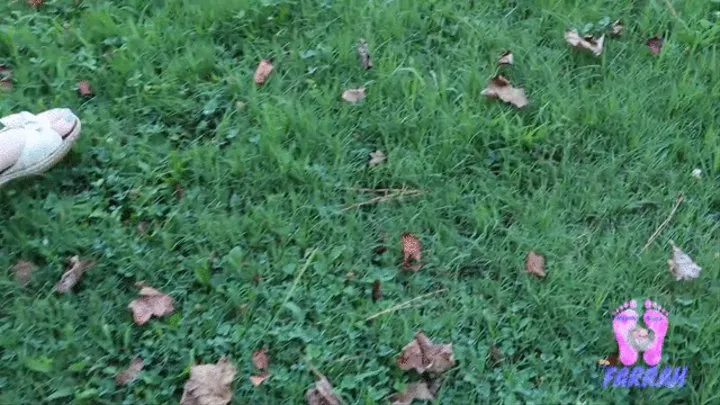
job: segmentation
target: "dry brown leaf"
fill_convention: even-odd
[[[365,88],[350,89],[345,90],[342,95],[342,99],[353,104],[355,104],[362,100],[366,98]]]
[[[543,256],[539,254],[534,251],[530,251],[526,258],[525,266],[525,270],[529,273],[536,275],[542,278],[546,276],[545,269],[544,271],[545,264],[545,260]]]
[[[370,55],[367,42],[363,39],[361,39],[358,45],[357,50],[360,61],[361,67],[367,70],[373,67],[372,59]]]
[[[372,298],[373,302],[376,302],[381,299],[382,295],[381,286],[381,281],[376,279],[373,283],[372,294]]]
[[[610,355],[603,359],[598,360],[597,363],[598,365],[606,367],[608,366],[612,366],[614,367],[619,365],[619,355],[617,352]]]
[[[268,369],[269,363],[269,357],[265,349],[262,348],[255,351],[252,355],[252,361],[255,367],[259,369],[264,371]]]
[[[128,307],[133,313],[134,320],[137,325],[142,325],[148,322],[152,316],[161,317],[169,314],[174,311],[173,298],[162,292],[150,287],[139,285],[141,289],[139,293],[140,297],[132,301]]]
[[[490,348],[489,351],[489,355],[492,362],[493,367],[494,366],[498,364],[503,360],[504,356],[500,348],[493,344]]]
[[[142,358],[137,356],[132,359],[130,364],[126,370],[121,373],[117,375],[115,379],[116,385],[120,386],[129,384],[135,380],[144,366],[144,362]]]
[[[422,255],[421,251],[422,247],[421,243],[417,236],[411,233],[402,233],[401,239],[402,243],[403,259],[402,267],[406,270],[419,271],[422,266]]]
[[[482,91],[481,95],[491,98],[497,98],[505,102],[512,104],[518,108],[522,108],[528,104],[528,100],[522,88],[514,88],[506,78],[500,75],[499,75],[492,78],[489,82],[487,88]]]
[[[27,2],[30,6],[37,7],[38,7],[44,4],[45,0],[27,0]]]
[[[414,400],[434,400],[437,390],[433,391],[433,387],[429,387],[426,382],[419,382],[408,385],[405,392],[393,394],[389,399],[393,405],[411,405]]]
[[[13,86],[12,76],[12,72],[8,65],[0,64],[0,90],[12,90]]]
[[[20,260],[13,266],[12,270],[14,274],[16,282],[22,286],[26,286],[30,281],[32,273],[37,270],[37,266],[33,263],[28,261]]]
[[[591,52],[596,56],[600,56],[603,51],[604,35],[597,39],[591,36],[582,37],[578,34],[576,30],[572,30],[565,33],[565,38],[568,43],[575,48],[587,50]]]
[[[415,337],[409,344],[404,347],[402,352],[396,360],[397,366],[404,370],[414,369],[421,374],[425,372],[439,374],[453,367],[455,362],[452,344],[443,345],[437,344],[433,344],[421,331],[416,333]]]
[[[371,167],[376,166],[384,162],[386,158],[385,154],[382,151],[378,150],[374,152],[369,153],[370,157],[369,166]]]
[[[250,376],[250,380],[253,385],[257,387],[258,386],[263,383],[266,379],[270,377],[270,375],[268,372],[264,372],[263,374]]]
[[[190,377],[185,384],[183,395],[179,405],[225,405],[231,402],[232,398],[232,388],[231,386],[236,374],[236,368],[224,356],[215,364],[208,364],[191,366]]]
[[[511,51],[507,50],[502,53],[498,62],[498,65],[512,65],[514,61],[513,55]]]
[[[658,55],[661,51],[664,42],[662,38],[656,36],[647,40],[646,43],[647,46],[654,55]]]
[[[88,82],[84,80],[78,83],[78,92],[81,96],[86,97],[92,97],[94,94]]]
[[[317,381],[314,387],[307,390],[306,395],[306,399],[309,405],[340,405],[341,401],[335,394],[331,385],[325,376],[320,375],[320,380]]]
[[[92,269],[95,265],[95,261],[84,261],[80,260],[79,256],[73,256],[70,260],[70,264],[68,268],[62,276],[59,282],[56,284],[55,289],[58,292],[67,293],[78,283],[86,271]]]
[[[263,85],[266,81],[272,72],[274,68],[270,61],[263,59],[258,65],[254,75],[254,80],[257,85]]]
[[[676,281],[697,279],[703,269],[693,261],[690,256],[685,253],[671,241],[672,251],[672,257],[667,261],[670,272],[676,277]]]
[[[623,19],[619,19],[614,22],[611,28],[610,33],[611,35],[615,37],[619,37],[624,29],[624,24],[622,20]]]

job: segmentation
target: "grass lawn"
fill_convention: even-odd
[[[577,404],[720,404],[720,282],[720,49],[720,3],[674,0],[675,18],[664,1],[495,0],[462,2],[446,0],[49,0],[36,11],[22,0],[0,4],[0,62],[12,68],[14,89],[1,93],[0,114],[68,105],[83,119],[83,135],[69,156],[44,176],[14,182],[0,190],[0,269],[9,269],[20,259],[38,265],[27,287],[19,286],[10,270],[0,275],[0,404],[178,404],[192,363],[214,363],[224,354],[237,366],[233,404],[301,404],[315,380],[309,364],[325,374],[347,404],[375,404],[419,377],[396,367],[395,357],[420,329],[437,343],[453,343],[457,366],[447,372],[435,404]],[[613,310],[628,299],[653,299],[671,312],[662,365],[689,366],[685,387],[673,389],[602,389],[603,370],[596,362],[617,350],[610,323]],[[607,38],[601,57],[570,50],[563,32],[606,18],[625,20],[621,38]],[[127,306],[137,295],[139,280],[174,296],[174,314],[137,327]],[[515,86],[524,88],[531,104],[521,109],[480,95],[504,50],[513,50],[515,65],[502,69]],[[668,271],[671,239],[705,269],[697,281],[676,281]],[[63,295],[52,291],[72,255],[98,261],[71,293]],[[355,188],[405,188],[426,190],[424,194],[343,211],[343,207],[374,197]],[[401,271],[401,236],[412,231],[422,240],[424,268],[416,273]],[[267,347],[272,376],[257,388],[250,383],[252,351]],[[146,366],[134,384],[117,388],[113,378],[138,354]],[[525,255],[533,249],[545,255],[547,276],[542,280],[523,271]],[[275,69],[264,87],[253,84],[253,72],[262,58],[272,59]],[[362,70],[355,49],[359,38],[367,39],[375,68]],[[641,252],[648,238],[667,217],[681,191],[686,199],[654,242]],[[447,290],[367,322],[368,316],[443,287]],[[345,88],[367,88],[367,98],[355,106],[340,99]],[[661,53],[653,56],[644,43],[655,34],[665,39]],[[379,149],[387,155],[386,163],[368,168],[369,153]],[[87,79],[96,96],[78,97],[76,85]],[[504,355],[496,365],[488,353],[494,344]],[[371,299],[375,281],[381,282],[382,299]]]

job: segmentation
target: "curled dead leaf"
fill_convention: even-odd
[[[624,29],[624,24],[622,19],[617,19],[613,24],[610,30],[610,32],[611,36],[615,37],[619,37]]]
[[[662,38],[656,36],[651,38],[646,41],[646,44],[649,49],[654,55],[658,55],[661,51],[664,42]]]
[[[115,379],[116,385],[121,386],[129,384],[135,380],[144,367],[144,361],[141,357],[137,356],[132,359],[130,364],[126,370],[121,373],[117,375]]]
[[[268,369],[269,363],[269,357],[265,349],[262,348],[255,351],[252,355],[252,361],[255,367],[259,369],[264,371]]]
[[[372,59],[370,55],[368,46],[367,42],[363,39],[361,39],[358,45],[357,50],[360,61],[361,67],[367,70],[373,67]]]
[[[336,396],[330,383],[325,376],[320,375],[320,379],[316,382],[315,386],[307,390],[306,395],[306,399],[309,405],[340,405],[341,403],[340,399]]]
[[[498,65],[512,65],[514,61],[513,55],[511,51],[507,50],[502,53],[498,62]]]
[[[148,322],[152,316],[161,317],[169,314],[174,311],[174,301],[172,297],[162,292],[150,287],[140,285],[140,297],[132,301],[128,307],[133,313],[134,320],[137,325],[142,325]]]
[[[261,85],[264,84],[272,72],[274,68],[270,61],[266,60],[267,59],[262,59],[259,63],[256,69],[254,76],[254,80],[257,85]]]
[[[617,352],[610,355],[603,359],[598,360],[597,363],[599,365],[605,367],[611,366],[614,367],[619,365],[619,355]]]
[[[703,269],[693,261],[692,258],[675,245],[674,241],[670,241],[672,249],[672,257],[667,261],[670,272],[675,276],[676,281],[697,279]]]
[[[420,240],[416,235],[407,232],[402,234],[401,239],[402,243],[403,259],[402,266],[404,270],[419,271],[422,267],[422,252],[421,254],[422,246]]]
[[[270,377],[270,373],[266,372],[261,373],[263,374],[250,376],[250,380],[253,385],[257,387],[258,386],[263,383],[266,379]]]
[[[366,98],[365,88],[350,89],[345,90],[342,95],[342,99],[353,104],[355,104],[361,101]]]
[[[79,256],[73,256],[70,260],[70,264],[68,268],[62,276],[59,282],[56,284],[55,289],[58,292],[67,293],[78,283],[86,271],[92,269],[95,265],[95,261],[86,261],[80,260]]]
[[[419,331],[411,342],[405,346],[396,361],[398,367],[404,370],[414,369],[421,374],[426,372],[435,374],[439,374],[453,367],[455,364],[454,354],[452,344],[434,344],[425,336],[423,332]]]
[[[487,88],[482,91],[481,95],[491,98],[497,98],[505,102],[512,104],[518,108],[522,108],[528,104],[528,100],[522,88],[514,88],[504,76],[499,75],[490,79]]]
[[[215,364],[208,364],[191,366],[190,377],[185,384],[183,395],[179,405],[225,405],[231,402],[232,398],[232,388],[231,386],[236,374],[236,368],[224,356]]]
[[[84,97],[92,97],[94,94],[88,82],[88,81],[83,80],[78,83],[78,94]]]
[[[12,76],[12,72],[8,65],[0,64],[0,90],[8,90],[6,91],[12,90],[13,86]]]
[[[573,47],[577,49],[583,49],[592,52],[595,56],[599,56],[603,53],[604,34],[597,39],[591,36],[581,37],[576,30],[572,30],[565,33],[565,38],[568,43]]]
[[[544,271],[545,263],[545,259],[542,255],[537,253],[534,251],[530,251],[526,258],[525,264],[525,268],[526,272],[536,275],[542,278],[546,276],[545,269]]]
[[[385,154],[382,151],[378,150],[374,152],[369,153],[370,157],[369,166],[372,167],[376,166],[384,162],[386,158]]]
[[[404,392],[393,394],[389,399],[393,405],[411,405],[414,400],[434,400],[440,385],[434,384],[430,387],[427,382],[419,382],[415,383],[409,384]]]
[[[33,263],[28,261],[20,260],[13,266],[12,271],[14,274],[16,282],[23,287],[27,285],[30,281],[32,273],[37,270],[37,266]]]

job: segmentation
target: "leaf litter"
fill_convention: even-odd
[[[143,325],[149,321],[153,316],[158,317],[162,317],[171,313],[174,311],[174,300],[171,296],[153,288],[146,286],[141,283],[138,283],[140,297],[132,301],[127,307],[133,312],[134,321],[138,325]]]
[[[392,405],[410,405],[415,400],[434,400],[439,389],[440,385],[438,380],[429,383],[424,381],[409,384],[406,388],[406,390],[400,393],[396,393],[390,396],[389,399]]]
[[[405,346],[396,360],[397,366],[404,370],[415,369],[419,374],[428,373],[439,374],[455,366],[454,354],[452,344],[433,344],[422,331],[417,332],[412,341]]]
[[[82,261],[78,255],[71,257],[69,266],[55,287],[55,291],[63,293],[68,293],[74,288],[81,279],[86,271],[90,270],[95,266],[96,262],[92,261]]]
[[[496,98],[513,105],[518,108],[523,108],[528,104],[528,100],[523,89],[513,87],[508,79],[501,75],[494,76],[496,77],[491,78],[486,89],[481,92],[482,95],[491,98]]]
[[[262,59],[259,63],[256,69],[254,76],[254,82],[258,85],[263,85],[267,80],[270,75],[273,71],[274,67],[270,61],[266,59]]]
[[[530,273],[542,278],[546,277],[545,268],[545,258],[540,254],[534,251],[530,251],[527,255],[525,263],[525,268],[526,272]]]
[[[362,88],[352,89],[345,90],[342,95],[342,99],[352,104],[355,104],[365,99],[366,97],[366,90],[363,86]]]
[[[672,257],[667,261],[670,272],[675,276],[676,281],[697,279],[703,269],[693,261],[691,257],[684,252],[672,241],[670,241],[672,250]]]
[[[386,157],[384,153],[380,150],[376,150],[375,152],[371,152],[369,155],[370,157],[369,166],[372,167],[382,164],[386,159]]]
[[[360,64],[363,69],[368,70],[373,67],[372,59],[370,55],[368,45],[365,39],[360,39],[357,49],[357,52],[360,60]]]
[[[13,266],[12,271],[15,277],[16,282],[20,285],[24,287],[28,285],[30,281],[32,274],[37,270],[37,266],[33,262],[22,260],[20,260]]]
[[[511,51],[509,50],[505,50],[501,55],[498,62],[498,65],[512,65],[514,61],[513,55]]]
[[[268,371],[269,363],[269,357],[265,349],[262,348],[255,351],[252,355],[252,359],[253,365],[262,372],[258,375],[254,375],[250,377],[250,381],[254,386],[258,386],[268,378],[271,376]]]
[[[204,364],[192,366],[190,370],[190,377],[184,386],[184,391],[179,405],[225,405],[231,402],[232,398],[232,385],[237,371],[233,364],[229,362],[227,358],[223,356],[216,364]]]
[[[144,367],[144,361],[140,356],[135,356],[131,361],[129,366],[124,371],[117,375],[115,379],[116,385],[121,386],[129,384],[135,380]]]
[[[589,35],[587,36],[580,36],[576,30],[572,30],[565,33],[565,38],[568,43],[574,48],[579,49],[590,51],[594,55],[599,57],[603,53],[604,35],[602,35],[598,38]]]
[[[314,387],[312,387],[306,391],[306,399],[309,405],[340,405],[341,401],[334,392],[333,388],[327,378],[323,374],[317,373],[319,378]]]
[[[648,47],[652,54],[657,55],[660,53],[664,43],[663,39],[657,36],[654,36],[646,41],[646,46]]]

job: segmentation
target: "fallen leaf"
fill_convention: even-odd
[[[361,67],[367,70],[373,67],[371,56],[370,56],[367,42],[363,39],[361,39],[358,45],[357,50],[360,61]]]
[[[425,372],[439,374],[453,367],[455,362],[452,344],[443,345],[433,344],[421,331],[416,333],[414,339],[407,345],[403,348],[402,352],[396,361],[399,367],[404,370],[414,369],[421,374]]]
[[[342,95],[343,100],[355,104],[362,100],[366,98],[365,87],[362,88],[345,90]]]
[[[134,320],[137,325],[142,325],[148,322],[152,316],[161,317],[169,314],[174,311],[173,298],[166,294],[153,288],[140,284],[140,297],[132,301],[128,307],[133,313]]]
[[[507,50],[502,53],[498,62],[498,65],[512,65],[514,61],[513,55],[511,51]]]
[[[597,39],[591,36],[582,37],[578,34],[576,30],[573,30],[565,33],[565,38],[568,43],[572,46],[577,49],[582,49],[587,50],[591,52],[596,56],[600,56],[603,51],[604,35]]]
[[[264,371],[268,369],[269,363],[269,358],[265,349],[262,348],[255,351],[252,355],[252,361],[255,367],[259,369]]]
[[[696,168],[692,171],[692,175],[693,177],[698,179],[702,177],[702,170],[698,168]]]
[[[491,78],[487,88],[482,91],[481,95],[491,98],[498,98],[503,101],[512,104],[518,108],[522,108],[528,104],[528,100],[522,88],[514,88],[506,78],[500,75]]]
[[[376,302],[381,299],[382,295],[381,288],[381,281],[379,280],[375,280],[373,284],[372,294],[372,298],[373,302]]]
[[[671,241],[670,241],[672,248],[672,258],[668,260],[668,266],[671,273],[675,276],[677,281],[684,280],[690,280],[698,278],[702,269],[699,265],[698,265],[685,253]]]
[[[0,90],[12,90],[13,86],[12,76],[12,72],[10,68],[6,65],[0,63]]]
[[[433,393],[433,387],[429,387],[426,382],[420,382],[409,384],[404,392],[393,394],[389,399],[393,405],[410,405],[415,400],[434,400],[437,392],[436,389]]]
[[[254,80],[257,85],[261,85],[265,83],[267,79],[272,72],[274,68],[270,61],[264,59],[260,61],[260,62],[255,72],[254,76]]]
[[[43,5],[45,0],[27,0],[27,1],[30,6],[37,7]]]
[[[224,356],[215,364],[208,364],[191,366],[190,377],[185,384],[183,395],[179,405],[225,405],[231,402],[232,398],[232,388],[231,386],[236,374],[236,369]]]
[[[378,150],[374,152],[369,153],[370,157],[369,166],[371,167],[376,166],[384,162],[386,158],[385,154],[382,151]]]
[[[78,92],[81,96],[86,97],[92,97],[94,94],[88,82],[83,80],[78,83]]]
[[[70,264],[68,268],[62,276],[59,282],[56,284],[55,289],[58,292],[67,293],[79,282],[85,272],[93,268],[97,264],[93,261],[84,261],[80,260],[79,256],[73,256],[70,260]]]
[[[494,366],[498,364],[503,360],[504,356],[500,348],[493,344],[490,348],[489,351],[489,355],[492,362],[493,367]]]
[[[263,374],[250,376],[250,380],[253,385],[257,387],[258,386],[263,383],[266,379],[270,377],[270,375],[268,372],[264,372]]]
[[[403,259],[402,267],[406,270],[417,271],[421,270],[422,264],[421,243],[417,236],[411,233],[402,233],[401,239],[402,243]]]
[[[115,381],[118,386],[126,385],[134,381],[137,377],[144,366],[144,360],[138,356],[137,356],[132,359],[130,364],[126,370],[116,376]]]
[[[647,46],[654,55],[658,55],[662,49],[663,43],[664,42],[662,38],[656,36],[647,40],[646,43]]]
[[[547,276],[544,270],[545,264],[545,260],[543,256],[539,254],[534,251],[530,251],[526,258],[525,266],[525,270],[529,273],[542,277]]]
[[[37,266],[33,263],[28,261],[20,260],[13,266],[12,270],[14,274],[16,282],[22,286],[26,286],[30,281],[31,276],[34,271],[37,270]]]
[[[610,33],[611,35],[615,37],[619,37],[624,29],[624,24],[622,20],[623,19],[619,19],[614,22],[611,28]]]
[[[316,383],[314,387],[307,390],[306,395],[306,399],[309,405],[338,405],[341,403],[339,399],[333,391],[333,389],[326,377],[321,375],[319,380]]]
[[[146,221],[140,221],[136,226],[136,231],[138,235],[142,235],[146,234],[149,229],[150,224]]]
[[[611,366],[615,367],[619,365],[619,355],[617,352],[610,355],[603,359],[598,360],[597,363],[598,365],[606,367]]]

